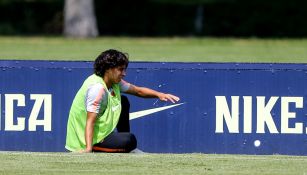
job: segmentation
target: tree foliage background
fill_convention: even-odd
[[[253,0],[249,1],[243,0],[193,0],[189,1],[181,0],[134,0],[130,1],[120,0],[95,0],[95,12],[100,35],[118,35],[141,36],[189,36],[193,35],[210,36],[239,36],[248,37],[252,36],[259,37],[307,37],[307,1],[303,0]],[[0,0],[0,35],[61,35],[63,31],[64,0]],[[195,23],[196,19],[200,20],[202,26],[199,32],[195,30]],[[198,7],[202,7],[201,18],[197,12]]]

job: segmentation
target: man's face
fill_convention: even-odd
[[[110,75],[109,73],[111,80],[112,78],[113,83],[119,83],[126,75],[126,66],[122,65],[124,66],[120,66],[110,69]]]

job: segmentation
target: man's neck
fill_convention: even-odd
[[[104,76],[103,79],[108,89],[110,89],[112,86],[112,82],[106,77],[108,76]]]

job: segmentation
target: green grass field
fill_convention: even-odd
[[[307,63],[307,39],[246,39],[224,38],[159,38],[139,38],[117,37],[104,37],[96,39],[68,39],[60,37],[0,37],[0,59],[60,60],[94,60],[101,51],[111,48],[119,49],[130,54],[130,61],[154,61],[185,62],[276,62]]]
[[[111,48],[118,49],[129,53],[131,61],[159,61],[192,62],[266,62],[307,63],[307,39],[246,39],[224,38],[150,38],[106,37],[95,39],[84,40],[80,39],[67,39],[59,37],[0,37],[0,59],[59,60],[93,60],[102,51]],[[269,156],[253,155],[255,156],[241,155],[189,154],[84,154],[62,153],[38,153],[16,152],[0,152],[0,174],[91,174],[200,174],[230,174],[234,175],[241,174],[260,174],[277,175],[284,174],[303,175],[307,174],[306,163],[307,165],[307,157],[273,155]]]
[[[307,157],[291,156],[278,156],[274,155],[270,156],[227,155],[205,154],[98,154],[100,153],[92,154],[58,153],[34,153],[12,152],[0,152],[0,174],[69,174],[73,175],[80,174],[100,175],[105,174],[159,174],[163,175],[168,174],[214,174],[237,175],[241,174],[256,175],[278,175],[285,174],[302,175],[307,174],[306,163],[307,165]]]

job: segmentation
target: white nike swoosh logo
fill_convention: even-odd
[[[184,104],[185,103],[179,103],[181,104],[176,104],[162,107],[154,108],[146,110],[139,111],[131,113],[130,114],[130,120],[132,120],[138,118],[154,113],[165,110],[171,108]]]
[[[116,105],[118,106],[113,106],[112,109],[113,112],[118,109],[120,105]]]

